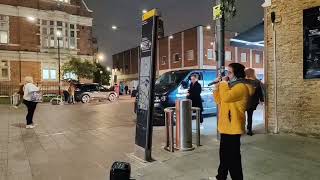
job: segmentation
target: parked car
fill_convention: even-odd
[[[88,103],[93,99],[107,99],[112,102],[116,100],[118,96],[115,91],[106,88],[98,84],[94,83],[89,83],[91,84],[76,84],[75,97],[75,99],[77,102]]]
[[[217,107],[214,100],[213,94],[213,90],[214,86],[212,82],[216,79],[216,70],[196,69],[191,69],[189,70],[184,70],[172,71],[165,73],[159,77],[155,84],[154,111],[154,120],[153,124],[160,126],[165,124],[164,117],[164,109],[168,107],[175,107],[175,101],[181,99],[186,99],[188,90],[191,82],[191,74],[199,74],[199,82],[202,87],[202,91],[201,95],[203,100],[203,107],[204,109],[203,114],[206,115],[216,114],[217,110]],[[138,112],[138,101],[139,95],[138,93],[135,103],[134,108],[134,112]]]

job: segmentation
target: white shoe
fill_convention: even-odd
[[[36,126],[33,125],[26,125],[26,129],[32,129]]]
[[[13,108],[18,109],[20,107],[16,106],[13,106]]]

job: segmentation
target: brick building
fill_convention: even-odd
[[[264,4],[265,12],[265,28],[266,82],[268,95],[266,105],[266,121],[268,132],[284,132],[315,136],[320,136],[320,96],[319,91],[320,87],[320,83],[319,79],[310,80],[304,79],[303,75],[304,69],[304,30],[303,23],[304,25],[303,14],[304,10],[312,8],[319,9],[320,4],[319,0],[293,0],[289,1],[273,0],[266,0]],[[273,38],[273,29],[271,21],[271,12],[275,12],[276,17],[274,26],[276,33],[276,39]],[[276,47],[276,66],[274,59],[274,44]],[[275,87],[275,77],[277,77],[277,84]],[[319,15],[315,14],[319,21]],[[314,49],[320,46],[317,44]],[[319,53],[319,47],[316,53]],[[319,11],[314,11],[319,13]]]
[[[67,61],[70,56],[74,56],[89,60],[93,60],[95,49],[92,36],[92,11],[90,11],[83,0],[0,0],[0,7],[0,84],[5,84],[16,85],[23,81],[24,76],[32,76],[37,83],[48,84],[57,84],[58,80],[58,37],[57,32],[61,32],[60,42],[61,56],[61,65]]]
[[[217,61],[215,55],[215,42],[213,36],[214,32],[212,30],[202,26],[197,26],[174,34],[170,36],[159,39],[157,53],[157,74],[160,75],[170,70],[185,69],[215,69],[217,65]],[[255,49],[247,49],[230,46],[230,39],[234,37],[237,33],[226,32],[226,51],[225,55],[226,59],[226,65],[235,62],[243,63],[247,67],[252,67],[256,69],[257,73],[261,79],[263,78],[264,68],[263,48]],[[139,47],[137,47],[132,49],[113,55],[113,75],[117,76],[117,81],[129,81],[138,79],[138,73]]]

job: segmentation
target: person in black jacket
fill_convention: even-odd
[[[251,68],[247,68],[249,69],[245,70],[247,82],[252,85],[255,90],[254,94],[250,97],[247,107],[247,134],[251,136],[253,135],[252,127],[253,115],[254,112],[259,104],[264,102],[264,89],[261,81],[257,79],[255,72],[255,70]]]
[[[202,100],[201,96],[202,88],[199,82],[198,83],[198,78],[199,78],[198,74],[193,74],[191,77],[191,82],[190,87],[188,91],[187,98],[191,100],[192,101],[192,105],[193,107],[197,107],[201,109],[200,118],[200,122],[202,125],[203,121],[203,115],[202,117],[203,107]]]

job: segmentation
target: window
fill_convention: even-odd
[[[167,58],[166,56],[162,56],[161,60],[161,64],[164,65],[166,64]]]
[[[65,22],[59,21],[52,21],[42,20],[41,27],[41,29],[42,47],[47,48],[58,48],[58,40],[57,31],[61,32],[61,35],[59,39],[59,44],[60,48],[71,49],[75,49],[77,48],[76,44],[77,44],[76,39],[77,35],[76,29],[76,25],[74,24],[70,24]]]
[[[175,62],[179,62],[180,60],[180,54],[178,53],[177,53],[173,54],[174,59],[173,57],[174,61]]]
[[[194,60],[194,51],[192,50],[190,50],[186,52],[186,58],[189,62],[190,61]]]
[[[208,49],[207,54],[207,55],[208,60],[214,60],[215,58],[215,54],[213,50],[214,49]]]
[[[261,63],[260,54],[255,54],[255,60],[257,64],[260,64]]]
[[[43,80],[47,80],[50,81],[59,79],[57,77],[58,73],[57,71],[57,67],[56,63],[46,63],[44,64],[43,65],[42,76]]]
[[[1,60],[0,69],[1,70],[0,75],[0,79],[4,80],[8,80],[9,78],[9,62],[5,60]]]
[[[226,51],[225,54],[225,60],[228,61],[232,61],[232,52],[230,51]]]
[[[9,42],[9,17],[7,16],[0,15],[0,44],[8,44]]]
[[[247,53],[241,53],[241,62],[247,62]]]

